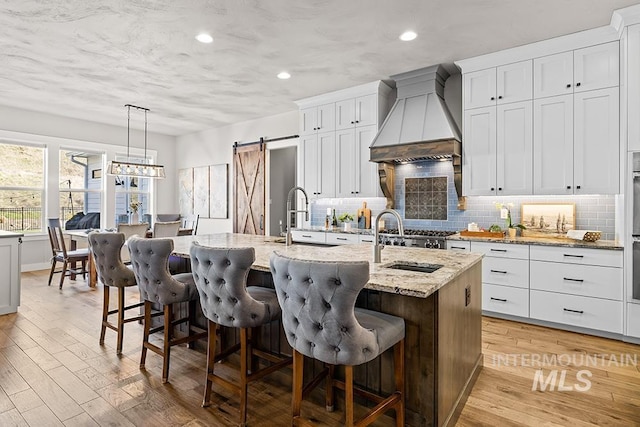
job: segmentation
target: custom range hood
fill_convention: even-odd
[[[437,65],[391,76],[396,81],[397,99],[370,146],[370,160],[379,164],[380,185],[387,199],[387,207],[394,207],[393,179],[395,164],[431,160],[451,160],[453,164],[455,186],[458,197],[458,209],[464,209],[464,199],[462,195],[462,154],[460,133],[444,100],[444,84],[449,74],[441,65]]]

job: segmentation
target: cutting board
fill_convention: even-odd
[[[363,201],[362,208],[358,209],[357,214],[358,228],[363,229],[371,229],[371,210],[367,207],[367,203]]]

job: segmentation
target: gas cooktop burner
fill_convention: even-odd
[[[436,237],[446,237],[452,235],[456,233],[455,231],[437,230],[419,230],[405,229],[404,232],[405,236],[413,236]],[[383,232],[383,234],[391,235],[392,234],[398,235],[399,233],[397,229],[388,229]]]

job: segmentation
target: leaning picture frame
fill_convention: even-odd
[[[567,232],[574,229],[576,220],[575,211],[575,203],[522,203],[520,221],[526,228],[523,235],[529,237],[539,237],[562,238],[566,237]]]

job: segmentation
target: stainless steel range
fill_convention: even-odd
[[[426,248],[439,249],[446,249],[445,238],[456,233],[456,231],[430,230],[419,230],[405,229],[403,237],[399,236],[397,229],[389,229],[379,234],[379,243],[385,245]]]

